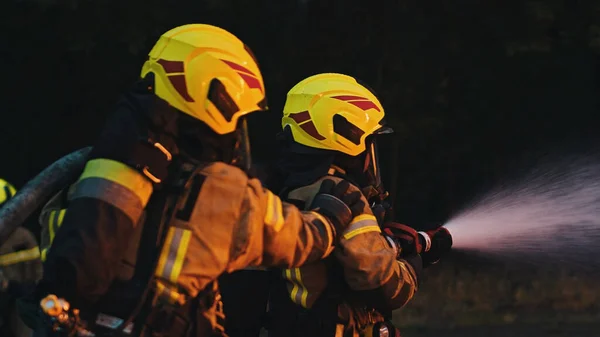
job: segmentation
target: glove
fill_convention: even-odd
[[[386,238],[396,250],[396,259],[405,261],[407,263],[413,268],[415,274],[417,285],[421,277],[423,265],[422,258],[420,254],[422,250],[422,245],[417,231],[409,226],[393,222],[387,222],[383,227],[383,232]]]
[[[419,254],[422,249],[421,241],[419,239],[419,235],[417,231],[409,226],[393,222],[388,222],[383,227],[383,231],[386,235],[388,239],[394,242],[397,253],[397,257]]]
[[[453,243],[451,234],[445,227],[440,227],[437,229],[425,232],[419,232],[420,236],[424,242],[422,243],[423,249],[422,258],[424,267],[430,266],[438,262],[442,256],[450,251]]]
[[[373,214],[376,218],[379,225],[381,226],[385,223],[385,219],[387,211],[386,207],[380,203],[378,203],[371,207],[371,210]]]
[[[309,208],[329,218],[333,224],[337,233],[341,233],[350,223],[355,216],[362,214],[368,207],[366,200],[358,189],[351,192],[351,184],[344,180],[337,183],[330,179],[325,179],[322,183],[319,191],[315,196]]]

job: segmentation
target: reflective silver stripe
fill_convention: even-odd
[[[353,237],[362,233],[369,232],[381,232],[380,228],[375,217],[370,214],[363,214],[356,217],[346,229],[343,234],[343,238],[347,240]]]
[[[76,189],[73,193],[72,199],[83,198],[93,198],[101,200],[112,205],[126,214],[135,226],[137,223],[143,211],[143,207],[140,198],[133,192],[124,186],[109,180],[101,178],[92,177],[78,181]]]
[[[427,233],[420,231],[417,233],[422,236],[424,239],[426,244],[424,248],[423,246],[424,252],[428,252],[430,250],[432,242],[431,243],[431,239]]]
[[[393,248],[396,255],[397,256],[399,256],[399,252],[400,253],[398,248],[399,248],[398,246],[392,238],[387,235],[384,235],[384,236],[391,248]]]
[[[155,271],[155,275],[176,285],[184,262],[191,236],[191,231],[183,228],[170,227],[160,255],[157,267]]]
[[[181,240],[183,236],[183,230],[179,229],[175,229],[172,240],[170,244],[170,247],[161,276],[169,281],[177,256],[177,250],[180,244]]]

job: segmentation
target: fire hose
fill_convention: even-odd
[[[61,158],[49,166],[31,180],[0,208],[0,245],[4,244],[15,229],[22,225],[28,217],[54,194],[63,188],[73,180],[82,172],[92,147],[86,147],[73,152]]]

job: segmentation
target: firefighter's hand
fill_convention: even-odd
[[[407,256],[418,254],[422,248],[419,239],[419,235],[416,230],[408,226],[399,223],[391,222],[387,222],[383,227],[383,232],[397,244],[398,257],[402,257]]]
[[[358,189],[353,190],[351,184],[346,181],[341,181],[337,183],[330,179],[326,179],[322,182],[320,190],[313,200],[310,208],[324,215],[330,219],[334,225],[337,232],[339,233],[348,226],[354,217],[364,213],[365,209],[369,208],[366,200]]]
[[[423,261],[423,266],[426,267],[436,263],[440,260],[442,256],[446,254],[451,250],[452,243],[452,237],[450,233],[447,229],[443,227],[439,227],[438,229],[427,231],[426,234],[430,239],[430,246],[427,248],[428,242],[423,249],[422,257]]]

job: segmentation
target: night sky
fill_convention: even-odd
[[[258,161],[270,161],[270,145],[278,129],[286,91],[303,78],[323,71],[340,72],[355,76],[372,86],[379,95],[396,135],[380,144],[386,182],[391,186],[396,181],[396,206],[399,219],[418,227],[442,222],[477,193],[534,163],[538,154],[585,151],[597,145],[598,91],[600,87],[600,15],[598,1],[555,1],[535,2],[513,1],[456,1],[434,5],[415,1],[253,1],[241,6],[232,1],[178,1],[174,4],[142,1],[7,1],[2,13],[3,108],[0,135],[4,152],[0,175],[20,186],[59,156],[92,143],[121,92],[134,82],[149,49],[161,33],[177,25],[193,22],[213,23],[234,32],[253,49],[264,72],[271,111],[251,117],[252,152]]]

